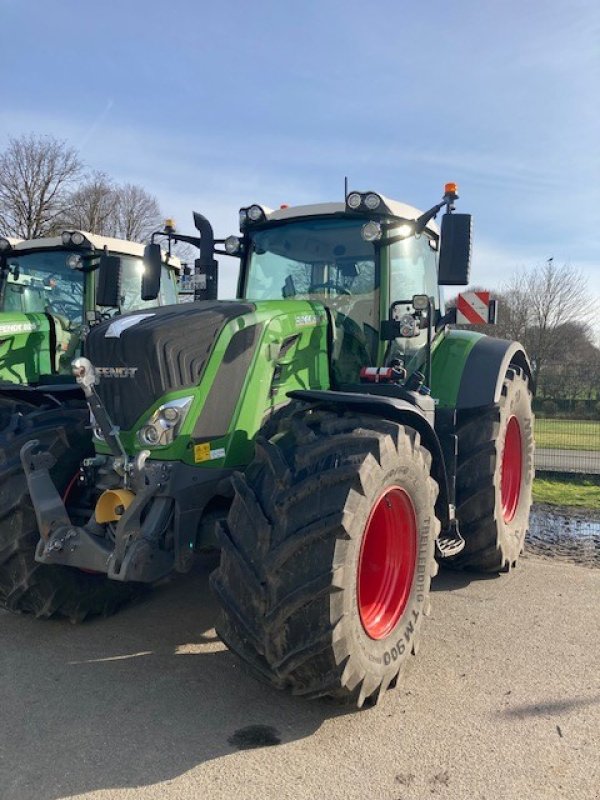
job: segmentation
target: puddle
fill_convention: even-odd
[[[234,734],[228,738],[228,743],[240,750],[271,746],[277,745],[281,743],[280,733],[275,727],[264,725],[252,725],[236,730]]]
[[[526,541],[526,551],[549,557],[572,561],[589,566],[600,568],[600,514],[582,509],[574,509],[567,515],[555,507],[537,504],[533,507],[530,518],[530,528]]]

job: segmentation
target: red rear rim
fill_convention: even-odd
[[[501,470],[501,492],[502,512],[504,521],[508,523],[514,518],[519,502],[521,489],[522,469],[522,446],[520,426],[517,418],[513,415],[508,422],[505,439]]]
[[[405,490],[395,485],[386,489],[373,506],[363,534],[358,569],[358,605],[361,622],[365,631],[370,638],[377,640],[385,638],[396,626],[406,607],[412,586],[416,566],[417,550],[417,525],[413,503]]]

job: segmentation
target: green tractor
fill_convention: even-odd
[[[329,696],[361,705],[378,700],[397,679],[418,639],[438,562],[495,573],[515,566],[523,547],[530,507],[534,448],[530,365],[521,345],[450,327],[455,311],[444,312],[439,286],[468,283],[472,217],[455,213],[456,187],[448,184],[442,201],[425,213],[374,192],[349,192],[343,202],[270,210],[256,203],[240,211],[241,236],[215,241],[209,221],[195,214],[200,254],[197,264],[207,301],[138,313],[95,326],[87,337],[85,358],[74,360],[74,373],[87,398],[94,425],[95,456],[84,460],[78,481],[89,490],[86,522],[69,514],[50,473],[55,459],[34,440],[23,446],[21,456],[41,534],[34,557],[46,570],[90,570],[123,587],[152,583],[171,573],[190,570],[195,552],[220,546],[220,564],[210,579],[222,610],[218,633],[259,679],[306,697]],[[238,300],[216,301],[216,251],[240,257]],[[155,245],[147,250],[147,281],[153,281],[159,267]],[[440,231],[433,220],[444,209]]]
[[[82,572],[49,570],[34,561],[33,555],[39,534],[19,456],[23,443],[37,437],[58,461],[52,475],[70,509],[80,496],[76,480],[81,460],[94,454],[85,398],[72,374],[71,360],[81,354],[84,336],[90,328],[121,313],[176,303],[176,273],[179,268],[177,259],[162,258],[160,268],[163,278],[159,292],[141,296],[144,246],[137,243],[104,237],[77,230],[65,230],[62,235],[26,241],[0,237],[0,604],[8,608],[46,615],[62,609],[77,617],[81,594],[103,582]],[[123,593],[122,587],[109,586],[110,605],[100,590],[93,606],[98,612],[108,610]]]

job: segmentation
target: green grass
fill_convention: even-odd
[[[600,485],[580,477],[571,479],[546,477],[534,479],[533,488],[533,501],[537,502],[563,506],[574,506],[600,510]]]
[[[574,449],[587,451],[600,450],[600,421],[586,420],[542,419],[537,418],[535,424],[535,438],[537,448],[544,448]]]

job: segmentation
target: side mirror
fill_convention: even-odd
[[[465,285],[469,283],[472,233],[472,216],[468,214],[445,213],[442,218],[441,231],[441,242],[439,258],[439,276],[438,280],[440,285]]]
[[[148,244],[145,248],[143,257],[144,271],[142,275],[141,286],[141,299],[144,301],[153,301],[158,297],[160,290],[162,267],[162,252],[159,244]]]
[[[121,273],[121,260],[119,256],[109,255],[106,253],[102,253],[97,274],[96,303],[99,306],[118,307],[120,303]]]

